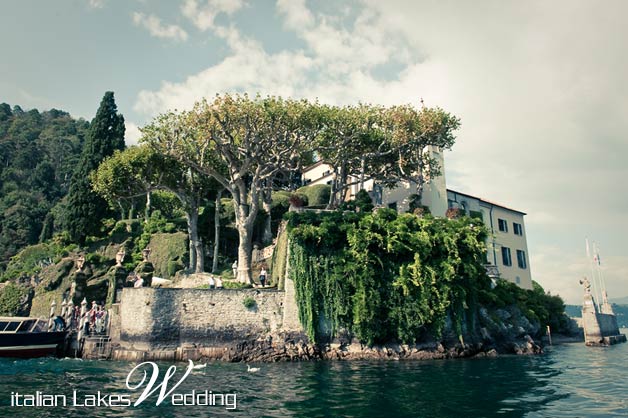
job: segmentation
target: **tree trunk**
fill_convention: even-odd
[[[365,174],[366,167],[366,163],[364,158],[362,158],[361,161],[361,166],[359,184],[359,191],[364,190]]]
[[[238,225],[239,240],[238,255],[237,281],[248,284],[252,284],[252,274],[251,270],[252,252],[252,222],[251,225]]]
[[[196,273],[200,273],[203,272],[203,259],[202,242],[200,242],[198,235],[198,207],[195,205],[191,205],[186,214],[186,217],[188,225],[189,249],[190,254],[189,259],[189,269]]]
[[[134,216],[135,212],[135,202],[134,199],[131,203],[131,205],[128,214],[128,220],[132,220]]]
[[[204,253],[202,239],[198,236],[195,242],[196,258],[195,273],[200,273],[204,272]]]
[[[118,204],[120,212],[120,220],[125,220],[126,218],[126,211],[123,204],[121,200],[118,200]]]
[[[271,243],[273,238],[272,234],[271,219],[271,214],[272,194],[270,188],[266,188],[262,193],[262,202],[263,208],[267,215],[264,224],[264,228],[262,237],[262,241],[265,246]]]
[[[331,187],[329,200],[328,202],[327,209],[332,209],[335,207],[336,201],[336,194],[338,178],[338,174],[336,170],[334,170],[334,174],[333,174]]]
[[[220,220],[221,202],[222,190],[218,190],[215,202],[215,211],[214,222],[215,226],[214,233],[214,247],[212,265],[212,273],[216,273],[218,269],[219,244],[220,236]]]
[[[151,191],[148,191],[146,194],[146,200],[145,215],[144,213],[145,218],[145,222],[148,222],[151,212]]]

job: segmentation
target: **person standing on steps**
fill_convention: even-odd
[[[266,277],[267,273],[265,267],[262,267],[259,278],[261,286],[264,287],[265,287]]]

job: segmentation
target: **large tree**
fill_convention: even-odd
[[[455,142],[454,131],[459,127],[459,119],[439,108],[422,107],[417,109],[411,105],[403,105],[386,108],[380,106],[362,105],[341,107],[324,106],[324,127],[316,141],[316,151],[319,158],[329,165],[332,171],[332,190],[328,207],[334,207],[343,201],[347,190],[350,186],[372,180],[389,187],[394,187],[401,181],[407,181],[416,184],[419,195],[425,182],[440,174],[440,167],[430,152],[431,147],[449,149]]]
[[[219,187],[217,183],[210,178],[201,175],[170,156],[160,153],[146,146],[131,147],[123,152],[117,152],[111,157],[106,159],[91,176],[92,183],[95,191],[102,196],[112,204],[116,204],[119,200],[130,200],[147,194],[155,190],[165,190],[171,192],[181,201],[186,217],[188,228],[190,263],[189,268],[198,273],[204,271],[204,255],[203,246],[199,236],[198,227],[199,208],[203,200],[216,193]]]
[[[117,107],[115,103],[113,92],[106,92],[95,116],[90,125],[85,145],[80,160],[72,177],[66,203],[64,224],[70,235],[71,239],[83,245],[87,236],[97,234],[102,220],[111,213],[105,200],[92,189],[89,176],[105,158],[112,155],[115,150],[122,150],[125,146],[124,140],[125,128],[123,116],[117,112]]]
[[[344,200],[347,189],[354,184],[365,181],[366,168],[372,166],[374,160],[390,153],[389,147],[390,143],[385,140],[383,133],[383,108],[376,106],[361,104],[362,105],[341,107],[333,106],[322,106],[321,109],[324,126],[317,138],[315,147],[318,157],[331,167],[332,175],[331,193],[328,207],[335,207]]]
[[[253,226],[259,210],[263,191],[268,189],[270,182],[281,171],[297,166],[304,146],[312,143],[318,129],[317,112],[307,101],[286,100],[276,97],[257,98],[252,99],[245,95],[227,95],[217,96],[212,102],[204,101],[197,103],[193,111],[179,114],[170,113],[161,116],[143,130],[145,140],[158,149],[168,153],[200,173],[211,176],[217,180],[231,196],[233,201],[239,238],[237,280],[251,283],[251,261]]]

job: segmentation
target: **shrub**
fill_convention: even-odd
[[[88,264],[92,265],[92,266],[101,264],[103,262],[103,258],[100,254],[96,253],[89,253],[85,255],[85,259]]]
[[[24,300],[28,293],[27,289],[21,286],[16,285],[12,283],[9,283],[3,287],[0,292],[0,315],[9,316],[15,316],[20,314],[21,307]]]
[[[177,261],[168,261],[167,266],[167,275],[169,275],[165,278],[170,278],[175,276],[177,272],[184,269],[184,268],[183,264]]]
[[[250,309],[254,308],[257,304],[254,298],[250,296],[246,296],[243,301],[243,306],[244,304],[245,308]]]
[[[320,184],[316,185],[305,186],[297,189],[297,193],[304,195],[307,198],[308,206],[319,206],[326,205],[329,201],[331,190],[331,186],[327,185]]]
[[[110,235],[118,234],[122,234],[127,232],[127,224],[123,221],[118,221],[113,228],[110,233]]]
[[[469,216],[472,218],[477,218],[475,219],[483,220],[483,215],[481,211],[476,211],[470,210],[469,212]]]
[[[239,282],[228,280],[224,280],[223,283],[223,287],[226,289],[240,289],[251,288],[251,286],[252,285]]]
[[[289,201],[292,206],[295,207],[299,208],[307,205],[308,204],[306,196],[299,194],[295,193],[290,196]]]

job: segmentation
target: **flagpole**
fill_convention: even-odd
[[[597,290],[598,287],[596,283],[596,278],[595,271],[593,265],[589,243],[588,238],[589,237],[585,238],[586,244],[586,249],[587,257],[589,264],[591,272],[591,281],[593,285],[593,293],[594,299],[597,299],[597,307],[598,313],[600,310],[600,299],[598,299]]]
[[[599,249],[596,244],[595,250],[597,263],[596,269],[597,269],[601,285],[602,293],[602,303],[603,301],[602,309],[603,307],[602,313],[612,313],[612,309],[608,301],[605,282],[602,271],[601,266],[601,259],[599,253]]]
[[[602,306],[603,302],[602,300],[603,298],[601,290],[602,290],[602,286],[600,277],[599,270],[597,267],[598,260],[597,249],[597,242],[594,241],[593,244],[594,262],[594,266],[596,275],[597,283],[598,305],[600,312],[602,312]]]
[[[595,292],[595,275],[593,269],[593,264],[591,261],[591,252],[589,249],[589,238],[585,237],[584,241],[586,242],[587,248],[587,261],[589,262],[589,266],[591,269],[591,283],[594,285],[593,292],[594,299],[595,299],[596,299]],[[594,300],[593,304],[595,307],[595,300]]]

